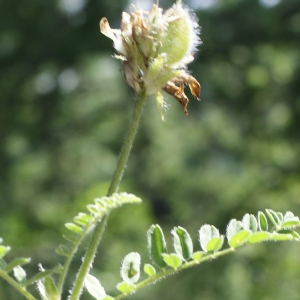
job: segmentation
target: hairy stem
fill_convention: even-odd
[[[112,178],[107,194],[107,196],[111,196],[113,193],[117,192],[128,160],[136,134],[140,120],[147,97],[145,90],[142,90],[138,96],[135,106],[130,125],[127,133],[125,137],[124,141],[119,157],[116,169]]]
[[[132,117],[131,122],[122,147],[119,157],[116,169],[113,175],[107,194],[107,196],[111,196],[113,193],[117,192],[130,154],[140,120],[147,97],[145,90],[142,90],[139,94],[136,102]],[[108,213],[101,221],[97,226],[94,232],[92,239],[88,248],[82,264],[77,275],[73,289],[69,300],[78,300],[82,290],[84,284],[84,280],[91,267],[93,261],[98,247],[102,238],[109,215]]]
[[[60,295],[62,292],[62,290],[67,274],[68,273],[71,262],[75,255],[77,251],[79,246],[83,240],[87,235],[91,228],[91,225],[88,226],[87,225],[80,237],[74,244],[69,253],[67,258],[62,268],[62,272],[61,272],[57,287]]]

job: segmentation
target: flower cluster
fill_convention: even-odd
[[[187,64],[194,60],[193,54],[200,43],[199,35],[199,28],[196,17],[179,1],[163,13],[161,8],[156,5],[153,6],[150,12],[136,9],[130,14],[122,12],[121,29],[111,29],[106,18],[100,19],[100,31],[105,35],[113,40],[117,55],[114,56],[122,61],[123,71],[124,77],[128,84],[138,93],[145,88],[147,95],[155,95],[159,110],[163,119],[163,109],[165,105],[161,91],[162,90],[175,97],[183,107],[184,114],[188,115],[187,106],[189,101],[184,92],[184,84],[188,85],[193,96],[199,100],[200,89],[200,85],[197,80],[186,71]]]

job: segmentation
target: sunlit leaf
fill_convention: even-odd
[[[102,300],[106,297],[106,293],[99,280],[95,277],[89,274],[87,274],[85,278],[84,283],[85,287],[91,296],[98,300]]]
[[[8,246],[6,246],[0,245],[0,258],[4,257],[7,253],[8,252],[10,251],[10,247]]]
[[[117,284],[116,288],[120,291],[125,294],[128,294],[132,292],[136,289],[136,286],[133,284],[132,284],[125,282],[121,282]]]
[[[87,207],[88,211],[94,215],[98,215],[100,212],[100,210],[98,206],[94,204],[91,204],[87,205]]]
[[[127,254],[123,260],[121,267],[120,273],[123,280],[128,283],[135,283],[139,280],[140,274],[140,270],[141,258],[139,253],[135,252],[130,252],[132,253]]]
[[[196,261],[200,261],[201,259],[202,258],[207,255],[207,253],[203,251],[197,251],[193,253],[192,258],[192,259]]]
[[[291,240],[293,239],[293,235],[289,234],[285,234],[276,233],[272,234],[272,235],[270,239],[276,241],[280,241]]]
[[[271,235],[271,233],[264,231],[258,231],[260,232],[256,232],[252,234],[248,240],[248,242],[252,244],[257,243],[270,239]]]
[[[181,257],[177,254],[174,253],[170,254],[163,253],[162,256],[167,265],[172,268],[176,269],[181,266],[182,262]]]
[[[224,240],[224,236],[219,236],[221,237],[216,237],[211,239],[207,244],[206,249],[209,252],[214,252],[219,251],[222,247]]]
[[[267,219],[264,213],[260,211],[258,213],[258,224],[260,231],[267,231],[268,229],[268,224]]]
[[[242,223],[243,229],[247,230],[251,230],[252,232],[256,232],[258,228],[258,224],[256,219],[254,215],[250,214],[245,214],[242,220]]]
[[[284,222],[284,217],[282,213],[281,212],[277,212],[277,216],[281,224],[282,223]]]
[[[148,231],[147,234],[147,238],[148,246],[150,257],[154,263],[158,266],[162,268],[166,267],[166,264],[162,256],[163,253],[167,253],[167,251],[166,242],[162,231],[159,225],[152,225]]]
[[[278,233],[283,234],[288,234],[292,235],[294,239],[299,240],[300,240],[300,236],[299,233],[293,230],[284,229],[279,231],[278,232]]]
[[[153,266],[149,264],[145,264],[144,267],[144,273],[148,275],[150,277],[154,277],[152,276],[156,275],[156,271],[154,267]]]
[[[220,237],[219,230],[215,227],[211,225],[206,224],[202,226],[201,227],[199,231],[199,238],[200,244],[202,249],[207,252],[207,245],[210,240],[216,237]]]
[[[269,219],[273,224],[275,227],[279,226],[281,222],[280,221],[276,212],[270,209],[266,209],[266,213]]]
[[[295,218],[294,214],[290,211],[287,211],[284,216],[284,221],[288,221]],[[296,218],[298,218],[297,216]]]
[[[88,225],[90,222],[94,221],[94,218],[90,215],[84,213],[80,213],[75,217],[74,218],[74,222],[79,225],[84,226]]]
[[[231,238],[228,242],[231,248],[236,248],[246,243],[250,237],[252,233],[250,230],[242,230],[240,231],[231,237]]]
[[[9,272],[15,268],[15,267],[20,266],[26,264],[27,264],[32,260],[29,258],[17,258],[15,259],[6,265],[8,266],[5,267],[5,271],[8,272]]]
[[[56,300],[60,298],[60,296],[58,290],[52,277],[50,276],[46,276],[44,280],[45,293],[47,298],[45,299],[52,300]]]
[[[73,223],[67,223],[66,222],[65,227],[71,231],[72,231],[78,234],[82,233],[82,228],[79,226]]]
[[[192,240],[188,232],[183,228],[179,226],[180,227],[175,227],[171,232],[173,236],[173,245],[176,253],[181,256],[184,260],[188,260],[191,258],[193,251],[193,245]]]
[[[229,223],[226,230],[226,234],[228,242],[232,239],[233,236],[237,234],[237,233],[243,229],[243,227],[242,222],[235,220],[237,219],[231,219]]]
[[[26,273],[24,269],[20,266],[17,266],[13,268],[14,277],[15,277],[18,282],[22,285],[25,283],[26,279]]]
[[[281,225],[282,228],[290,228],[294,226],[300,226],[300,221],[296,216],[294,219],[290,219],[286,221],[284,221]]]

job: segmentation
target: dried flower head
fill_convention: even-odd
[[[114,56],[122,61],[124,77],[128,84],[138,93],[142,89],[146,90],[147,95],[155,95],[160,114],[163,120],[163,109],[165,105],[161,91],[162,90],[175,97],[182,106],[185,115],[188,115],[187,106],[189,101],[184,92],[184,84],[188,85],[193,96],[199,100],[200,89],[200,85],[197,80],[186,71],[187,64],[194,60],[193,54],[200,43],[199,35],[199,28],[196,17],[179,0],[172,7],[163,13],[161,8],[156,5],[153,6],[150,12],[136,9],[130,14],[123,12],[121,22],[121,29],[111,29],[106,18],[100,19],[100,31],[105,35],[113,40],[115,48],[118,54]]]

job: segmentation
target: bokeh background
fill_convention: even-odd
[[[179,104],[170,97],[166,97],[169,108],[166,114],[166,122],[162,122],[156,110],[154,99],[149,99],[120,190],[133,193],[143,198],[143,204],[126,206],[112,213],[103,242],[96,258],[92,274],[98,277],[110,295],[116,295],[115,284],[120,281],[119,268],[122,258],[130,251],[140,251],[144,262],[148,262],[145,233],[152,223],[159,223],[164,230],[169,247],[172,253],[170,231],[176,225],[184,226],[193,237],[195,249],[199,249],[197,232],[203,223],[213,224],[225,234],[226,225],[231,218],[240,219],[246,213],[253,213],[268,208],[284,212],[288,210],[300,215],[300,0],[191,0],[184,2],[194,9],[199,19],[203,44],[190,68],[202,86],[201,102],[194,101],[190,95],[189,116],[185,118]],[[29,277],[38,271],[38,262],[48,269],[64,261],[54,253],[55,246],[63,242],[64,225],[96,197],[105,195],[129,121],[134,103],[135,95],[122,79],[119,62],[111,57],[114,52],[111,40],[100,34],[98,24],[101,17],[106,16],[114,28],[119,28],[121,11],[130,11],[130,2],[115,0],[20,0],[16,1],[0,0],[0,235],[12,249],[7,258],[19,256],[32,257],[32,263],[26,269]],[[130,299],[165,299],[237,300],[258,299],[263,300],[300,299],[300,246],[296,243],[266,243],[244,248],[235,253],[171,277],[134,295]],[[13,289],[0,279],[0,299],[22,299]],[[73,264],[68,284],[70,288],[84,251],[79,251]],[[151,7],[151,2],[134,0],[134,5],[147,9]],[[173,1],[160,0],[160,5],[164,8],[171,6]],[[81,299],[92,299],[85,292]]]

